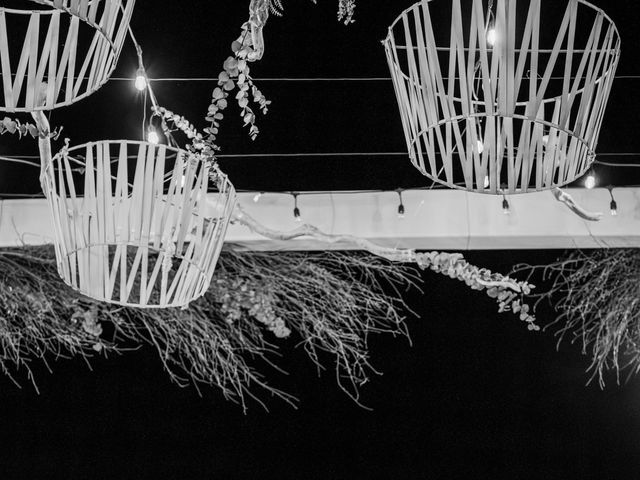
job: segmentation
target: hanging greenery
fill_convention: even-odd
[[[338,21],[340,21],[347,25],[355,22],[354,17],[356,5],[356,0],[339,0],[338,5],[338,14],[337,12]],[[254,2],[267,2],[268,6],[270,12],[278,16],[282,16],[284,7],[283,8],[282,0],[254,0]],[[310,0],[315,4],[318,2],[315,0]]]
[[[5,116],[0,123],[0,135],[4,135],[6,133],[13,134],[17,134],[20,139],[29,135],[32,138],[37,138],[39,135],[39,130],[34,124],[27,122],[21,122],[18,118],[13,119]],[[58,138],[62,131],[62,126],[49,133],[49,136],[55,140]]]

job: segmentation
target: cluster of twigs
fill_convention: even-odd
[[[547,328],[556,329],[559,338],[582,343],[583,354],[591,356],[591,364],[588,371],[592,373],[591,380],[598,379],[600,386],[604,386],[605,372],[613,370],[619,378],[620,372],[626,370],[631,374],[640,372],[640,249],[604,249],[591,252],[576,251],[550,265],[542,266],[517,266],[516,271],[520,272],[527,271],[530,276],[542,274],[544,289],[537,296],[536,307],[543,301],[548,301],[556,308],[557,316]]]
[[[294,333],[319,369],[323,369],[321,360],[323,352],[333,358],[337,383],[354,401],[359,402],[359,387],[367,382],[372,374],[377,373],[369,360],[368,336],[373,333],[386,333],[396,335],[408,336],[403,314],[409,310],[402,300],[401,290],[416,285],[419,280],[414,271],[371,255],[359,253],[343,254],[332,252],[313,255],[300,253],[278,254],[277,261],[278,269],[274,270],[274,255],[268,253],[234,254],[230,253],[222,258],[219,265],[221,272],[227,272],[236,277],[250,275],[247,279],[252,288],[265,290],[275,297],[274,312]]]
[[[145,344],[154,346],[170,377],[179,385],[212,386],[219,388],[225,397],[246,407],[246,400],[251,397],[260,403],[265,392],[295,405],[295,398],[269,384],[255,365],[277,367],[273,361],[282,342],[299,342],[320,370],[332,358],[339,386],[357,402],[360,388],[376,372],[369,361],[368,336],[373,333],[407,334],[402,314],[407,310],[398,290],[416,284],[412,271],[366,254],[242,253],[230,250],[223,253],[209,293],[185,310],[163,309],[130,309],[93,302],[64,285],[57,274],[53,249],[39,247],[0,251],[0,368],[15,381],[15,373],[22,369],[33,382],[31,363],[39,359],[47,365],[55,358],[85,357],[120,352]],[[273,312],[291,335],[282,339],[262,320],[263,307]],[[233,278],[241,280],[246,301],[230,303],[238,294]],[[238,310],[232,315],[228,304]]]

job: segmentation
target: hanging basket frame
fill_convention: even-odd
[[[13,112],[29,112],[54,109],[72,104],[94,93],[106,83],[114,70],[127,34],[135,0],[29,0],[41,9],[20,9],[0,7],[0,111]],[[19,57],[12,57],[12,52],[20,51]],[[17,41],[23,40],[21,48],[16,46]],[[85,37],[91,41],[84,44]]]
[[[542,15],[542,4],[551,0],[496,0],[495,15],[491,18],[483,0],[449,0],[451,7],[449,45],[442,47],[441,23],[433,26],[436,6],[446,4],[447,0],[422,0],[402,12],[390,27],[384,45],[398,103],[410,158],[415,167],[432,180],[450,187],[481,193],[508,194],[550,189],[571,183],[584,174],[593,163],[603,117],[620,55],[620,38],[615,24],[602,10],[583,0],[569,0],[551,48],[543,48]],[[486,36],[490,25],[500,35],[494,46],[489,45]],[[593,21],[579,28],[585,17]],[[470,5],[470,12],[462,8]]]
[[[140,142],[119,140],[93,142],[62,150],[47,163],[43,172],[43,186],[52,214],[58,270],[65,283],[81,293],[94,299],[124,306],[143,308],[184,307],[207,291],[236,201],[234,186],[215,164],[199,155],[171,147]],[[79,172],[83,175],[81,187],[77,177]],[[212,185],[217,192],[206,193]]]

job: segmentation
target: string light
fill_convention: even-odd
[[[159,144],[160,140],[158,133],[155,130],[151,125],[148,130],[147,137],[147,141],[152,144],[156,145]]]
[[[258,192],[253,198],[253,202],[256,203],[258,203],[262,195],[262,192]]]
[[[507,199],[506,195],[503,194],[503,198],[502,205],[503,214],[507,215],[510,214],[510,205]]]
[[[488,30],[487,35],[487,42],[489,46],[494,47],[497,39],[497,34],[496,29],[492,27]]]
[[[397,213],[398,211],[398,218],[400,219],[404,219],[405,217],[405,207],[403,203],[402,196],[402,190],[398,188],[397,192],[399,197],[399,203]]]
[[[584,181],[585,188],[589,189],[593,189],[596,185],[596,177],[594,172],[592,168]]]
[[[610,208],[610,212],[612,216],[617,216],[618,214],[618,208],[617,203],[613,195],[613,186],[609,186],[608,189],[609,192],[611,197]]]
[[[137,70],[134,84],[136,89],[141,92],[147,89],[148,83],[147,77],[143,67],[141,67]]]
[[[296,222],[302,222],[300,209],[298,207],[298,195],[299,194],[295,193],[293,194],[292,194],[294,198],[294,207],[293,214]]]

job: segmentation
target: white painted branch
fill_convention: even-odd
[[[495,287],[520,292],[522,291],[522,283],[504,276],[479,269],[465,261],[461,254],[449,254],[436,252],[426,253],[419,253],[412,249],[391,248],[383,247],[363,238],[351,235],[327,234],[313,225],[305,224],[291,231],[286,232],[271,229],[263,225],[247,213],[241,206],[237,204],[234,220],[246,226],[253,232],[270,239],[284,241],[291,240],[301,237],[309,237],[328,244],[343,243],[351,244],[372,254],[394,262],[407,263],[413,263],[424,269],[428,268],[460,280],[475,283],[485,288]]]
[[[51,162],[52,156],[52,152],[50,134],[50,125],[46,116],[42,111],[35,111],[31,113],[34,120],[39,131],[39,135],[38,139],[41,162],[40,181],[41,187],[45,196],[48,196],[48,189],[46,181],[46,174],[45,172],[47,167]]]
[[[360,249],[395,262],[410,263],[416,263],[416,255],[415,250],[407,249],[398,249],[381,247],[366,239],[350,235],[336,235],[326,234],[316,227],[308,224],[304,224],[294,230],[287,232],[270,229],[260,223],[252,217],[239,205],[237,205],[234,219],[246,226],[253,232],[270,239],[285,241],[307,236],[328,244],[342,243],[341,242],[353,244]]]
[[[250,4],[250,17],[249,21],[253,51],[249,55],[247,59],[250,61],[257,61],[262,59],[265,49],[263,33],[263,29],[268,19],[269,13],[269,0],[252,0]]]
[[[563,203],[573,212],[580,217],[588,221],[596,222],[602,220],[603,214],[599,212],[591,212],[586,210],[579,205],[575,202],[572,196],[564,192],[559,188],[554,188],[552,192],[557,201]]]

